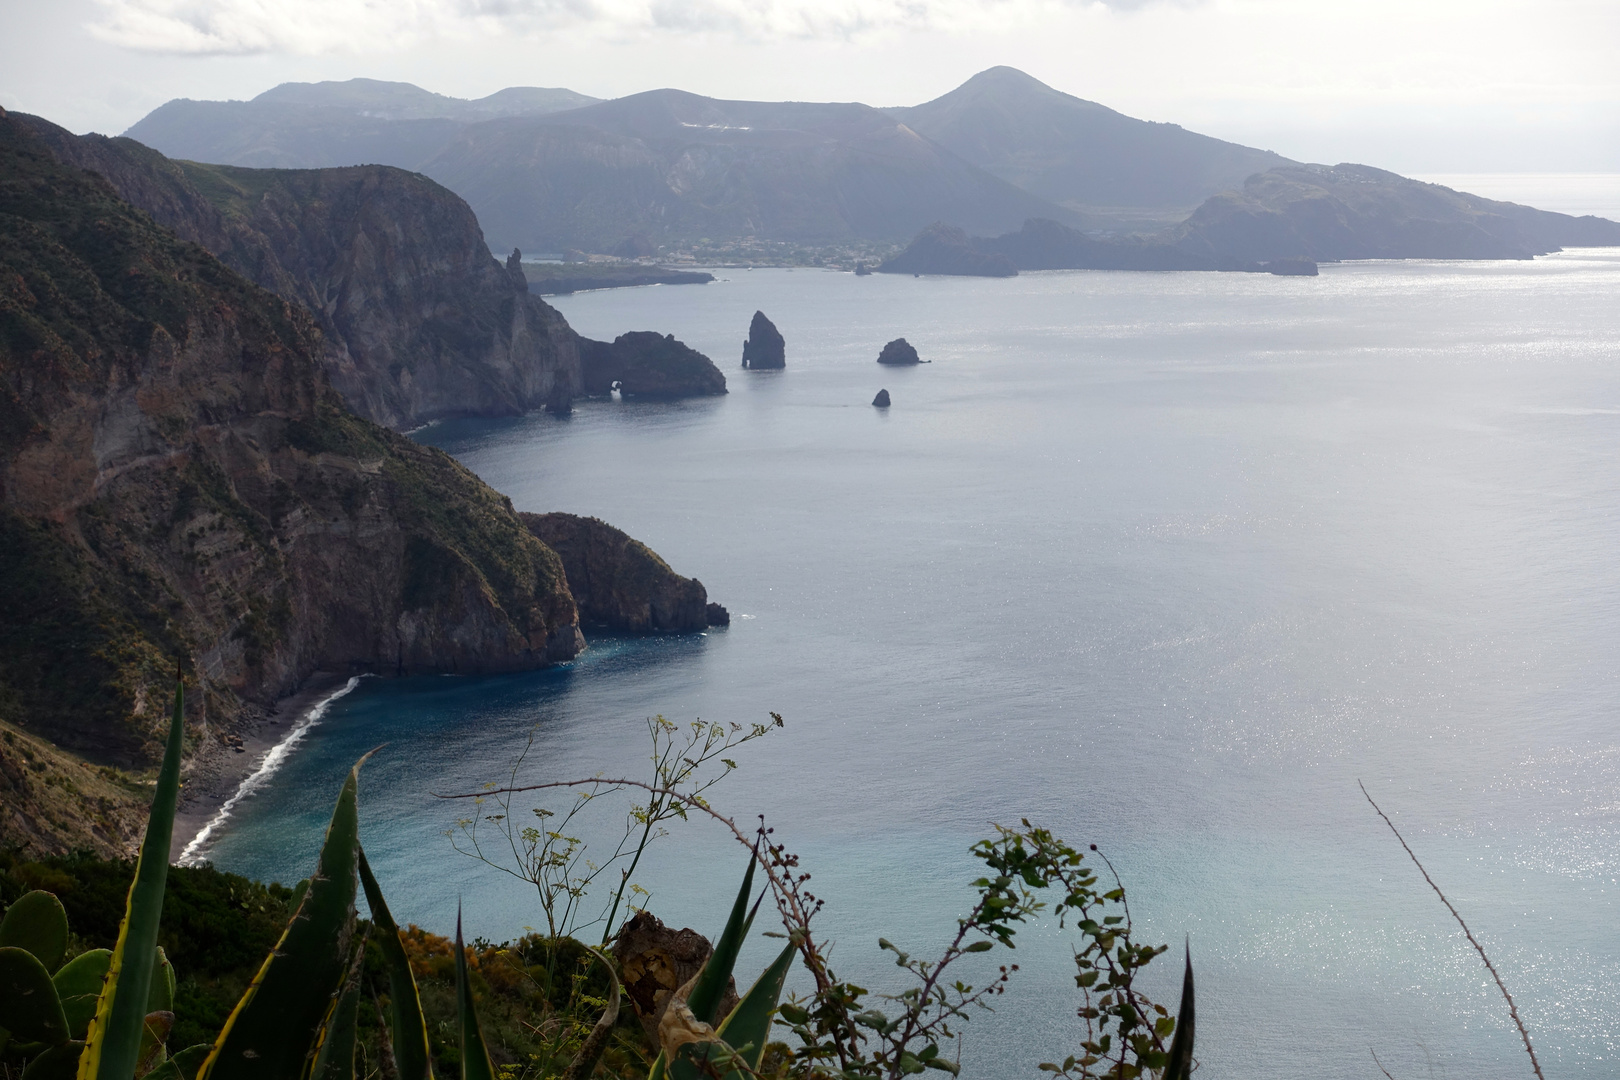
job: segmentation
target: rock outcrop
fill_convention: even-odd
[[[669,399],[686,397],[722,395],[727,393],[725,377],[707,356],[690,348],[670,335],[647,331],[634,331],[619,336],[611,343],[579,338],[579,352],[585,393],[603,397],[617,388],[625,398]]]
[[[616,937],[613,952],[620,965],[625,991],[651,1044],[659,1045],[659,1024],[672,993],[696,976],[713,952],[712,944],[695,930],[684,928],[678,931],[669,928],[649,912],[640,911],[623,925]],[[726,1016],[736,1007],[739,1000],[734,979],[729,981],[719,1006],[719,1015]]]
[[[260,288],[124,203],[104,180],[63,164],[29,125],[0,112],[0,718],[96,763],[146,767],[158,753],[177,658],[188,682],[192,735],[212,733],[291,691],[312,672],[526,670],[571,658],[584,644],[561,559],[527,530],[508,502],[448,456],[353,415],[331,389],[322,366],[320,332],[306,312]]]
[[[313,313],[323,333],[319,355],[333,385],[357,414],[401,431],[440,417],[517,414],[547,405],[560,386],[569,397],[581,391],[576,337],[558,312],[528,291],[518,253],[503,266],[490,254],[474,214],[460,198],[423,176],[384,166],[297,170],[260,170],[173,161],[129,138],[79,137],[38,118],[19,117],[35,129],[61,162],[102,174],[119,195],[183,238],[203,246],[248,279]]]
[[[742,365],[746,370],[785,369],[785,341],[775,325],[760,311],[756,311],[751,322],[749,334],[743,345]]]
[[[883,348],[877,360],[878,363],[888,365],[914,365],[922,362],[916,349],[904,338],[898,338],[887,343]]]
[[[889,392],[885,389],[880,389],[872,401],[873,406],[879,408],[889,408],[891,404]]]
[[[599,519],[557,512],[542,514],[521,513],[521,520],[529,532],[559,556],[582,623],[623,633],[686,632],[729,623],[729,615],[717,604],[710,604],[702,582],[678,575],[649,547]]]

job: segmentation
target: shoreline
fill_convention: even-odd
[[[238,728],[244,752],[238,753],[213,737],[191,762],[185,774],[168,857],[174,865],[242,787],[264,764],[270,753],[283,743],[313,711],[344,691],[350,680],[344,676],[319,671],[308,678],[296,692],[277,701],[269,713]]]

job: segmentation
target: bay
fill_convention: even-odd
[[[1399,262],[1328,265],[1315,280],[1215,274],[1035,273],[998,281],[724,269],[715,284],[575,294],[556,303],[584,335],[668,331],[717,360],[731,383],[727,397],[672,403],[585,402],[572,417],[450,422],[421,431],[526,509],[596,514],[646,542],[733,611],[729,629],[639,640],[600,638],[570,667],[518,677],[367,679],[313,728],[290,760],[238,809],[208,853],[219,867],[289,882],[307,874],[342,773],[361,752],[387,741],[362,779],[362,835],[398,917],[444,931],[463,900],[470,932],[498,941],[542,923],[532,892],[450,846],[467,805],[434,798],[505,780],[531,731],[536,743],[517,776],[526,782],[646,771],[646,717],[748,724],[782,712],[787,727],[737,754],[740,768],[711,794],[747,830],[761,813],[812,871],[840,971],[877,989],[894,987],[877,935],[920,953],[942,941],[971,900],[969,845],[996,823],[1033,819],[1108,853],[1128,888],[1139,933],[1177,948],[1189,938],[1200,980],[1199,1056],[1206,1077],[1372,1077],[1372,1051],[1396,1076],[1523,1077],[1529,1065],[1488,973],[1357,787],[1365,782],[1487,947],[1516,998],[1549,1076],[1613,1076],[1620,979],[1616,870],[1620,622],[1620,250],[1586,250],[1520,263]],[[1021,933],[1015,989],[968,1026],[960,1051],[971,1076],[1028,1076],[1077,1042],[1069,947],[1050,925]],[[720,830],[693,822],[660,842],[639,878],[661,918],[714,934],[745,856]],[[789,343],[786,372],[740,371],[741,340],[756,308],[774,319]],[[884,341],[905,335],[931,363],[902,371],[873,363]],[[1180,969],[1171,955],[1150,988],[1173,1001]],[[578,833],[598,845],[614,832],[607,807]],[[764,963],[757,939],[740,970]]]

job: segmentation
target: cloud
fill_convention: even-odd
[[[580,30],[617,38],[672,34],[720,34],[751,40],[814,39],[854,39],[897,30],[935,30],[965,34],[1032,24],[1061,10],[1090,7],[1127,11],[1179,0],[97,0],[104,11],[89,29],[101,40],[137,51],[196,55],[281,53],[386,52],[433,38]]]

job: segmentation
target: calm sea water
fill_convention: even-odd
[[[370,680],[336,704],[278,774],[241,806],[210,853],[221,867],[287,882],[305,875],[347,764],[382,741],[362,780],[364,840],[399,917],[447,930],[462,900],[472,933],[499,940],[542,922],[534,897],[504,875],[455,853],[445,832],[465,809],[432,798],[503,778],[531,730],[538,741],[521,775],[531,781],[645,770],[646,716],[748,723],[781,711],[787,727],[745,751],[713,802],[745,823],[763,813],[815,874],[839,968],[877,988],[893,986],[877,935],[920,952],[940,941],[971,898],[969,845],[995,822],[1029,817],[1109,852],[1129,888],[1138,929],[1157,942],[1190,941],[1199,975],[1199,1055],[1207,1078],[1378,1077],[1372,1050],[1397,1077],[1525,1077],[1529,1066],[1486,970],[1356,786],[1364,780],[1485,943],[1518,1001],[1550,1077],[1614,1077],[1620,1008],[1620,249],[1501,264],[1416,262],[1327,266],[1316,280],[1216,274],[1033,273],[1002,281],[865,277],[814,271],[723,271],[715,284],[582,294],[558,301],[574,327],[598,338],[645,327],[674,333],[727,370],[729,397],[669,404],[585,403],[574,416],[443,424],[423,432],[524,507],[604,517],[647,542],[734,612],[730,629],[642,640],[599,640],[569,668],[517,677]],[[995,1013],[969,1023],[962,1053],[974,1076],[1021,1077],[1072,1049],[1077,1034],[1068,947],[1050,926],[1022,933],[1020,980]],[[662,841],[642,878],[664,919],[716,933],[744,858],[716,829],[692,823]],[[741,341],[756,307],[774,318],[789,343],[785,373],[738,370]],[[904,334],[932,364],[896,371],[873,363],[883,342]],[[1152,988],[1173,1001],[1179,974],[1172,956]],[[614,824],[608,811],[579,833],[599,842]],[[758,969],[768,943],[755,941],[742,966]],[[867,404],[880,387],[894,397],[887,413]]]

